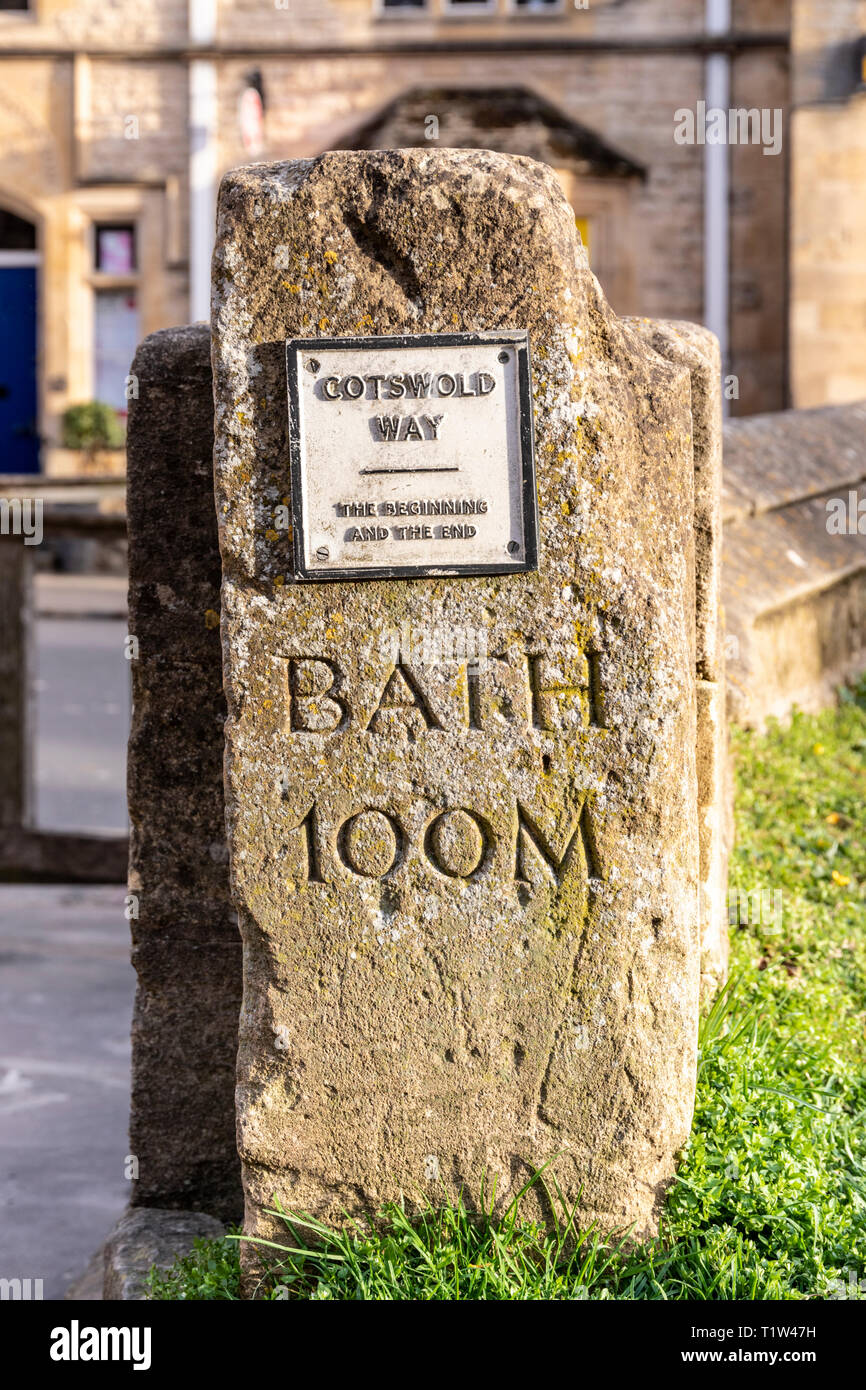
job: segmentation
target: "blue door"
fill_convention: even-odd
[[[39,472],[39,443],[37,431],[36,348],[36,267],[32,265],[14,266],[0,265],[0,473],[25,474]]]

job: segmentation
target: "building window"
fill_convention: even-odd
[[[138,265],[137,228],[134,221],[106,220],[93,223],[93,398],[114,407],[120,417],[125,417],[127,409],[126,385],[132,359],[139,340]]]
[[[262,73],[258,68],[245,73],[243,88],[238,103],[238,123],[241,142],[247,155],[254,160],[260,158],[265,148],[265,94]]]
[[[565,9],[565,0],[508,0],[509,9],[514,13],[523,14],[559,13]],[[585,6],[576,6],[574,8],[585,8]]]
[[[430,0],[376,0],[376,8],[379,14],[386,17],[422,13],[430,9]]]
[[[134,224],[114,224],[103,223],[95,225],[94,269],[99,273],[111,275],[133,275],[137,270],[135,228]]]
[[[498,0],[442,0],[442,7],[444,16],[454,16],[462,14],[471,15],[496,12],[498,8]]]
[[[127,414],[126,382],[139,339],[139,322],[137,292],[134,286],[122,289],[96,289],[94,296],[94,398],[113,407],[122,418]]]

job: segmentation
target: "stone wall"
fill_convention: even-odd
[[[697,35],[703,30],[704,0],[621,0],[615,4],[592,4],[581,10],[565,3],[558,14],[522,14],[509,12],[506,0],[496,0],[494,12],[480,16],[448,15],[444,0],[428,0],[427,14],[383,15],[374,0],[293,0],[274,14],[253,0],[235,0],[221,9],[218,33],[224,42],[259,39],[264,45],[274,40],[275,29],[282,44],[299,49],[354,47],[374,49],[401,42],[496,41],[546,41],[554,45],[561,36],[616,40],[667,35]]]
[[[746,726],[761,727],[769,716],[786,717],[794,705],[813,712],[833,702],[839,685],[866,668],[866,402],[849,406],[788,412],[729,422],[725,430],[723,599],[728,630],[728,700],[731,717]]]

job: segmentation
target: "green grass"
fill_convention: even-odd
[[[698,1084],[693,1130],[668,1197],[659,1239],[632,1249],[580,1228],[580,1213],[561,1210],[560,1229],[551,1236],[521,1218],[519,1201],[500,1219],[471,1217],[462,1205],[418,1209],[387,1208],[375,1233],[362,1224],[334,1233],[305,1218],[287,1218],[285,1247],[280,1275],[262,1291],[267,1297],[352,1300],[693,1299],[798,1299],[866,1296],[866,834],[866,680],[835,709],[759,736],[737,731],[733,738],[737,769],[737,844],[731,868],[731,888],[765,895],[762,921],[751,898],[750,920],[732,928],[732,980],[702,1019]],[[237,1299],[238,1241],[202,1242],[167,1274],[151,1273],[151,1297],[159,1299]],[[536,1177],[557,1198],[555,1163]],[[772,909],[781,892],[781,913]]]

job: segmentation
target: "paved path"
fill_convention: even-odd
[[[35,600],[38,614],[31,687],[34,696],[33,713],[35,733],[35,820],[40,829],[123,832],[127,826],[125,791],[125,759],[130,713],[130,671],[123,649],[127,626],[125,615],[125,581],[111,576],[73,576],[37,575]],[[87,617],[45,615],[84,613]]]
[[[77,1278],[126,1205],[129,1186],[124,1178],[129,1094],[129,1035],[134,979],[129,961],[128,926],[123,915],[123,887],[74,888],[0,885],[0,1262],[0,1278],[43,1278],[45,1299],[62,1297],[70,1282]]]
[[[0,885],[0,1277],[42,1279],[44,1297],[57,1300],[77,1278],[128,1202],[129,1188],[124,1176],[129,1098],[129,1034],[134,982],[121,886],[81,888]],[[32,671],[36,822],[46,829],[125,830],[125,749],[129,719],[129,664],[124,658],[126,581],[115,577],[38,574],[35,585],[36,627]]]

